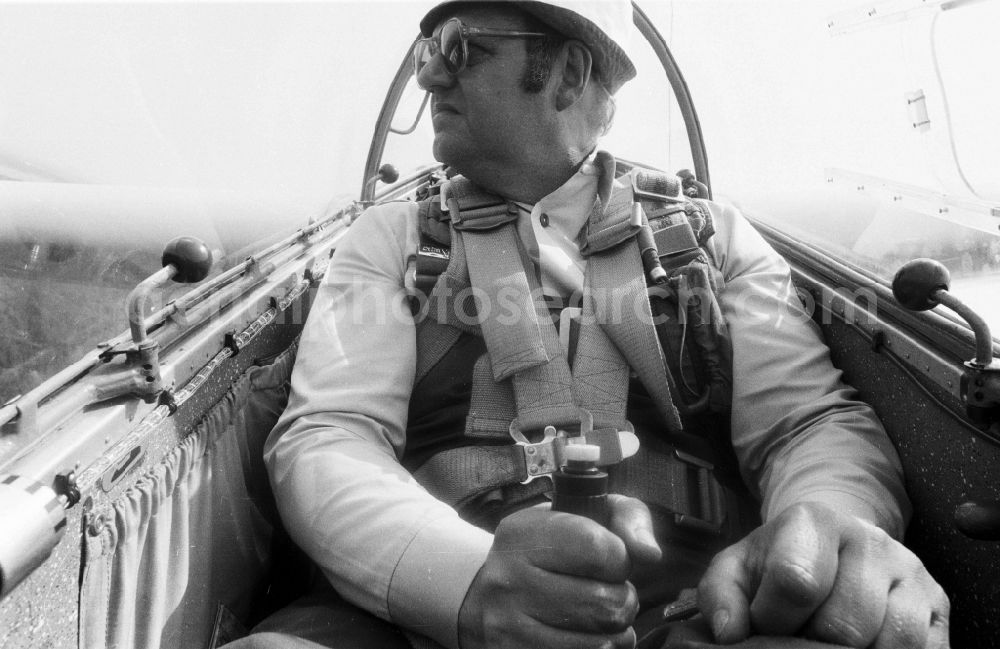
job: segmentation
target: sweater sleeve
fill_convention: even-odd
[[[715,255],[724,288],[720,292],[720,304],[732,338],[734,373],[732,440],[745,480],[761,497],[763,518],[769,520],[794,503],[809,501],[822,502],[876,524],[901,539],[911,508],[904,488],[900,460],[876,415],[841,379],[841,373],[833,365],[817,325],[806,312],[792,285],[789,266],[734,208],[711,205],[716,223]]]
[[[310,311],[297,354],[289,403],[265,446],[265,458],[284,526],[345,599],[399,625],[422,633],[449,647],[458,646],[457,617],[467,589],[484,562],[493,536],[461,520],[453,509],[428,494],[398,462],[405,444],[406,419],[416,357],[415,328],[407,305],[403,279],[408,255],[416,250],[415,204],[400,202],[372,208],[353,224],[339,245]]]

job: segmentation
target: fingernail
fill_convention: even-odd
[[[723,609],[715,613],[712,618],[712,627],[714,636],[716,641],[719,641],[723,639],[723,635],[730,620],[730,616],[727,610]]]

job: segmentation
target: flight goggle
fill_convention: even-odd
[[[549,35],[541,32],[513,31],[465,25],[459,18],[450,18],[442,24],[437,34],[427,38],[418,39],[413,47],[414,74],[419,74],[422,68],[437,54],[441,54],[447,72],[453,77],[463,70],[468,60],[468,37],[519,38],[543,37]]]

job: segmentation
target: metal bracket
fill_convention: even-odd
[[[569,432],[551,425],[544,426],[542,439],[537,442],[531,442],[523,432],[518,417],[512,420],[509,429],[509,433],[516,445],[522,448],[524,455],[527,477],[521,484],[527,484],[539,477],[547,476],[559,469],[564,464],[563,457],[563,448],[572,438],[583,438],[593,430],[593,416],[589,411],[583,408],[579,408],[580,420],[579,431]]]
[[[674,513],[675,523],[680,526],[714,534],[719,534],[726,519],[726,513],[724,495],[720,486],[712,473],[714,465],[702,459],[675,449],[674,454],[676,459],[689,466],[696,473],[697,498],[689,498],[692,509],[697,510],[700,515]]]

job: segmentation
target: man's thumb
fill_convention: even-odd
[[[644,564],[652,564],[660,561],[662,557],[662,551],[655,538],[653,531],[652,517],[648,508],[644,503],[634,498],[614,494],[610,494],[608,498],[609,508],[611,512],[609,528],[615,534],[625,543],[629,556],[633,563]]]

